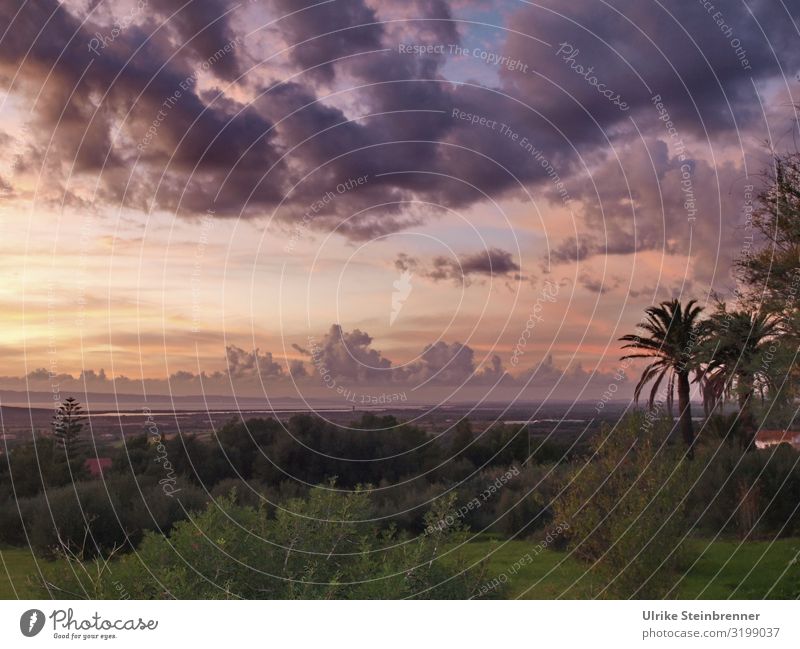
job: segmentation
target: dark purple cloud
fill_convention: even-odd
[[[582,261],[594,255],[625,255],[653,249],[667,255],[686,255],[695,258],[694,278],[726,288],[732,284],[731,269],[733,260],[746,245],[745,219],[746,188],[757,185],[758,178],[748,178],[742,169],[727,160],[714,166],[699,157],[670,155],[665,143],[654,138],[621,146],[617,153],[596,166],[591,176],[572,184],[572,194],[577,203],[581,226],[579,236],[556,242],[549,259],[556,263]],[[751,161],[751,167],[758,170],[758,163]]]
[[[174,31],[176,41],[185,43],[190,52],[189,59],[214,60],[214,74],[225,81],[233,81],[244,71],[240,63],[240,50],[233,49],[222,56],[217,56],[221,48],[239,38],[231,24],[232,17],[236,15],[235,8],[242,5],[234,0],[195,0],[191,2],[184,0],[148,0],[147,8],[155,11],[159,19],[166,22],[169,29]]]
[[[307,76],[331,82],[336,74],[336,61],[352,54],[380,49],[383,29],[378,23],[375,12],[363,2],[351,0],[323,3],[318,0],[270,0],[270,4],[279,18],[279,27],[291,49],[289,56],[291,61],[303,70],[308,70]]]
[[[752,79],[791,77],[800,63],[797,34],[792,22],[800,17],[798,5],[761,0],[750,3],[707,3],[714,9],[710,14],[700,1],[664,4],[634,0],[617,0],[609,3],[583,0],[565,4],[556,0],[546,0],[537,7],[526,5],[514,12],[513,25],[523,34],[544,39],[554,46],[549,55],[531,61],[542,74],[524,75],[504,72],[505,79],[527,97],[535,98],[537,107],[549,116],[573,140],[586,141],[603,135],[594,122],[607,129],[615,123],[625,124],[630,116],[641,117],[652,111],[652,96],[661,95],[682,131],[703,138],[723,132],[736,138],[736,131],[759,121],[761,112]],[[609,101],[574,68],[579,65],[593,70],[590,74],[622,96],[630,109],[623,111]],[[505,45],[507,55],[530,60],[530,39],[510,33]],[[568,62],[570,47],[579,52]],[[569,45],[558,54],[564,43]]]
[[[55,0],[17,1],[0,5],[0,23],[10,25],[0,49],[0,78],[12,94],[30,103],[34,129],[17,171],[47,169],[49,197],[59,200],[75,191],[65,180],[65,168],[79,177],[100,175],[100,204],[117,205],[124,195],[128,207],[169,209],[192,215],[212,209],[220,216],[275,217],[279,223],[296,223],[313,203],[350,179],[368,175],[368,182],[341,194],[309,222],[309,227],[359,240],[401,230],[442,213],[435,207],[413,212],[409,200],[456,210],[507,197],[526,197],[523,187],[559,206],[571,199],[583,230],[574,241],[555,241],[552,260],[581,259],[604,252],[624,254],[640,250],[683,251],[688,239],[674,185],[681,161],[662,144],[670,139],[652,98],[659,94],[681,141],[704,151],[691,151],[695,181],[709,195],[725,196],[727,182],[741,171],[742,162],[710,165],[713,142],[750,146],[766,133],[757,90],[775,86],[800,68],[796,6],[764,0],[722,6],[719,17],[694,1],[667,6],[637,1],[516,4],[498,7],[497,19],[511,30],[493,30],[484,47],[529,65],[527,73],[498,66],[496,80],[486,86],[466,78],[452,84],[445,72],[449,49],[410,55],[399,50],[401,44],[441,46],[465,45],[453,3],[416,1],[402,4],[341,0],[325,3],[277,0],[236,9],[234,2],[211,0],[182,7],[178,0],[157,0],[99,51],[88,48],[96,33],[109,34],[108,15],[123,12],[123,4],[111,3],[103,15],[79,16]],[[711,216],[692,228],[698,243],[729,249],[735,242],[716,217],[731,201],[697,198]],[[247,15],[278,21],[268,30],[244,39]],[[248,65],[288,46],[286,55],[239,78]],[[621,165],[609,151],[609,143],[627,156]],[[2,193],[13,197],[14,179],[7,179]],[[634,144],[643,136],[649,156]],[[476,57],[473,64],[483,72],[488,65]],[[453,272],[446,262],[439,271],[448,277]]]
[[[437,282],[442,281],[452,281],[458,285],[464,284],[468,285],[474,277],[486,277],[520,279],[524,279],[520,274],[520,267],[510,252],[496,247],[492,247],[482,251],[466,254],[454,259],[442,256],[437,256],[424,263],[418,259],[405,253],[400,253],[395,260],[395,267],[401,271],[409,271]]]

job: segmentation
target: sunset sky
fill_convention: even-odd
[[[0,112],[0,208],[3,275],[0,338],[0,386],[43,389],[60,375],[83,376],[93,390],[121,376],[178,391],[219,390],[239,382],[250,392],[324,390],[326,371],[337,385],[420,390],[469,385],[477,392],[501,383],[510,393],[567,398],[593,395],[609,384],[619,363],[619,336],[632,331],[646,305],[674,296],[708,301],[711,292],[731,293],[733,260],[752,244],[748,219],[771,148],[780,151],[796,144],[800,65],[800,5],[779,0],[732,2],[627,0],[521,1],[240,0],[6,1],[0,4]]]

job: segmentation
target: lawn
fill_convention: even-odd
[[[29,599],[35,597],[35,590],[30,580],[38,574],[35,560],[31,551],[23,548],[8,548],[2,547],[0,551],[0,599]]]
[[[797,598],[800,594],[800,539],[783,539],[772,543],[761,541],[741,544],[736,541],[691,541],[689,545],[691,559],[686,576],[676,579],[676,596],[683,599],[722,599]],[[464,551],[467,557],[474,562],[488,556],[485,578],[488,596],[497,595],[497,591],[488,584],[500,579],[506,584],[501,596],[508,598],[543,599],[568,598],[591,598],[599,592],[600,586],[595,576],[587,572],[586,565],[562,552],[545,550],[533,557],[534,542],[527,541],[482,541],[467,544]],[[37,574],[36,561],[29,550],[18,548],[1,548],[0,553],[0,599],[31,598],[36,594],[30,580]]]
[[[800,564],[797,557],[800,552],[800,539],[783,539],[773,543],[761,541],[741,544],[736,541],[714,541],[691,540],[688,548],[691,559],[688,566],[688,573],[682,578],[676,577],[676,597],[684,599],[722,599],[797,598],[800,594]],[[587,566],[563,552],[545,550],[535,556],[531,553],[536,544],[528,541],[480,541],[466,545],[468,557],[475,561],[488,556],[485,583],[489,597],[496,590],[490,586],[495,579],[506,582],[502,596],[506,598],[549,599],[561,598],[580,599],[594,597],[601,587],[595,576],[587,571]],[[530,562],[525,559],[525,555],[533,556]]]
[[[773,543],[765,542],[749,542],[741,544],[734,541],[717,541],[713,543],[694,541],[690,548],[698,557],[696,564],[691,567],[686,577],[680,585],[679,595],[683,598],[720,599],[730,598],[745,599],[772,598],[787,599],[800,597],[800,564],[797,559],[800,554],[800,539],[783,539]]]

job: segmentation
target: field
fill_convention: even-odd
[[[749,542],[742,544],[736,541],[689,541],[689,551],[693,559],[684,578],[676,578],[675,597],[683,599],[722,599],[797,598],[800,594],[800,564],[797,557],[800,552],[800,539],[785,539],[773,542]],[[587,571],[587,566],[562,552],[544,550],[531,561],[513,571],[513,566],[523,564],[520,560],[535,547],[531,542],[523,541],[498,542],[480,541],[467,545],[470,558],[476,560],[489,555],[486,577],[487,587],[495,578],[506,583],[501,597],[529,599],[582,599],[596,597],[602,588],[594,575]]]
[[[34,556],[29,550],[21,548],[0,548],[0,599],[27,599],[35,597],[35,590],[30,581],[38,573]]]
[[[772,543],[763,541],[756,542],[718,541],[711,543],[699,540],[691,540],[689,550],[694,557],[684,578],[676,580],[675,596],[684,599],[754,599],[767,598],[790,599],[800,597],[800,539],[784,539]],[[586,570],[586,566],[563,552],[545,550],[514,571],[512,567],[533,550],[535,544],[529,541],[477,541],[467,545],[466,552],[469,559],[476,561],[487,556],[486,585],[497,579],[506,583],[501,597],[531,599],[583,599],[597,596],[602,589],[596,578]],[[30,582],[37,571],[33,556],[28,550],[17,548],[0,549],[0,599],[33,598],[36,592]],[[487,586],[487,596],[497,596],[495,589]]]

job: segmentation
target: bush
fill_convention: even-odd
[[[167,496],[155,480],[148,481],[125,477],[115,477],[105,481],[87,481],[51,490],[34,498],[20,499],[20,511],[28,533],[31,546],[43,557],[58,554],[64,549],[83,558],[89,558],[107,553],[116,547],[130,549],[140,541],[146,530],[158,530],[169,531],[175,522],[185,518],[185,511],[200,508],[205,502],[205,498],[196,488],[184,487],[172,497]],[[17,537],[22,533],[21,524],[10,528]]]
[[[40,493],[44,489],[49,489],[70,484],[86,477],[84,465],[85,456],[66,461],[63,451],[56,448],[51,438],[42,438],[33,443],[22,444],[12,449],[4,460],[0,464],[0,500],[30,497]]]
[[[746,452],[739,447],[707,445],[697,459],[702,472],[691,499],[692,516],[706,533],[714,535],[719,533],[746,538],[796,536],[800,531],[800,512],[797,508],[800,496],[800,454],[788,444],[782,444],[777,447]]]
[[[674,572],[684,560],[681,540],[687,531],[686,507],[683,501],[690,483],[689,461],[681,459],[677,451],[660,444],[669,436],[670,422],[662,421],[649,428],[641,415],[635,415],[623,420],[613,429],[605,428],[595,440],[594,453],[585,464],[572,467],[563,494],[556,503],[555,521],[567,524],[568,547],[576,557],[592,564],[592,569],[599,573],[606,585],[600,594],[609,597],[659,598],[668,594],[673,583]]]
[[[145,599],[164,598],[209,599],[234,597],[291,599],[350,598],[362,599],[418,597],[469,598],[483,579],[479,571],[466,569],[466,563],[446,553],[444,549],[466,540],[458,524],[414,538],[399,536],[392,531],[380,530],[372,521],[371,501],[365,491],[342,493],[327,487],[313,489],[307,499],[288,501],[286,510],[279,510],[273,519],[267,516],[264,506],[257,508],[235,505],[235,493],[210,505],[191,521],[178,522],[168,537],[148,532],[135,555],[124,556],[89,589],[95,597],[115,597],[120,582],[131,597]],[[453,500],[444,498],[428,514],[430,524],[453,506]]]

